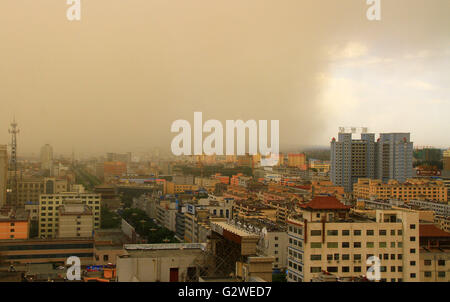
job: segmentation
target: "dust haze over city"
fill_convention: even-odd
[[[275,1],[110,1],[100,0],[82,2],[82,22],[67,22],[64,12],[67,7],[65,1],[5,1],[2,6],[0,22],[1,83],[0,140],[6,144],[10,140],[7,130],[14,114],[21,128],[19,154],[37,154],[44,143],[51,143],[56,153],[70,154],[74,150],[85,154],[106,152],[145,151],[155,146],[168,151],[174,134],[170,132],[170,124],[177,119],[193,120],[194,111],[203,112],[204,119],[231,120],[280,120],[280,150],[297,151],[308,146],[327,146],[339,126],[365,126],[376,133],[384,131],[412,132],[416,144],[447,147],[449,126],[444,114],[450,109],[449,89],[450,69],[450,22],[448,1],[384,1],[381,22],[369,22],[366,17],[367,4],[363,1]]]
[[[450,0],[1,0],[0,13],[0,287],[7,282],[22,283],[24,289],[30,282],[80,282],[113,283],[100,295],[115,294],[111,287],[126,287],[135,282],[156,283],[131,288],[132,299],[140,288],[153,294],[160,292],[167,298],[267,297],[280,299],[283,294],[301,297],[309,290],[325,295],[362,298],[353,291],[363,282],[385,289],[384,283],[432,282],[438,284],[450,282],[450,77]],[[33,286],[33,296],[46,287]],[[85,296],[86,290],[70,291]],[[406,291],[396,290],[402,300]],[[321,281],[320,287],[309,285]]]

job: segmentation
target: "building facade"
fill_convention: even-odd
[[[404,182],[413,176],[412,164],[413,152],[413,142],[410,141],[410,133],[382,133],[377,143],[377,166],[376,177],[384,182],[394,179],[400,182]]]
[[[324,271],[345,278],[367,275],[368,268],[373,264],[373,260],[379,260],[381,277],[379,281],[395,282],[408,281],[419,281],[419,214],[413,211],[401,210],[376,210],[375,217],[367,217],[351,213],[349,207],[345,206],[336,199],[328,197],[316,197],[308,203],[302,206],[298,215],[291,216],[288,220],[288,282],[309,282],[318,276]]]
[[[352,139],[352,133],[339,133],[337,142],[334,137],[331,142],[331,161],[330,178],[333,184],[344,187],[345,192],[351,192],[353,185],[357,180],[357,179],[362,177],[375,178],[375,134],[367,133],[362,133],[360,140]]]
[[[336,185],[343,186],[346,192],[351,192],[353,188],[353,184],[360,178],[380,179],[384,182],[394,179],[400,182],[404,182],[413,176],[412,158],[413,154],[413,144],[410,140],[410,133],[381,133],[379,139],[375,143],[375,134],[369,133],[361,133],[361,139],[352,139],[352,133],[341,133],[338,134],[338,141],[334,137],[331,142],[331,162],[330,179]]]
[[[447,202],[448,195],[448,191],[443,182],[438,180],[418,179],[409,179],[402,183],[395,180],[391,180],[384,184],[381,180],[364,178],[362,179],[358,179],[358,182],[354,184],[354,188],[353,193],[356,198],[367,199],[379,199],[384,200],[395,199],[407,202],[414,200],[435,201],[445,203]]]
[[[59,207],[76,202],[89,207],[92,211],[94,222],[94,229],[100,229],[101,209],[101,195],[88,193],[83,194],[71,193],[59,193],[57,194],[41,194],[39,200],[39,238],[56,238],[59,232],[60,222],[60,216]]]
[[[51,176],[53,172],[53,149],[51,145],[47,144],[43,146],[42,146],[40,151],[41,169],[41,170],[45,170],[49,172],[49,176]]]

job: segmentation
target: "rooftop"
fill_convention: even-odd
[[[309,202],[304,204],[300,204],[300,207],[305,209],[318,210],[347,210],[351,208],[350,206],[346,206],[337,199],[336,197],[332,196],[316,196]]]
[[[419,227],[419,236],[422,237],[438,237],[440,238],[445,237],[450,238],[450,233],[442,230],[432,224],[420,224]]]

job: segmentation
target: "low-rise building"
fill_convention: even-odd
[[[94,225],[94,218],[92,209],[87,205],[78,200],[79,201],[69,201],[60,206],[59,207],[59,225],[57,233],[57,237],[62,238],[74,238],[78,237],[85,238],[93,237]]]
[[[29,234],[30,224],[29,215],[27,211],[20,209],[16,210],[11,210],[4,214],[0,214],[0,240],[6,240],[29,239]]]
[[[444,231],[431,224],[420,224],[419,228],[420,244],[420,258],[419,262],[420,270],[420,282],[450,282],[450,233]]]
[[[443,202],[447,203],[448,193],[443,181],[437,180],[431,180],[422,178],[420,179],[407,179],[407,181],[402,183],[396,180],[390,180],[386,183],[384,183],[378,179],[359,178],[357,183],[355,183],[353,193],[356,198],[369,199],[380,199],[384,200],[389,199],[396,199],[408,202],[411,200],[422,200]]]
[[[180,244],[152,244],[124,245],[125,253],[117,258],[117,282],[189,282],[198,281],[199,267],[203,266],[206,252],[206,244],[199,243],[189,244],[182,243]]]

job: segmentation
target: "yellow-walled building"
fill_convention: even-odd
[[[354,184],[354,189],[353,191],[355,198],[369,199],[372,198],[384,200],[391,199],[401,200],[407,202],[411,200],[429,200],[441,202],[447,202],[448,193],[447,189],[442,181],[437,181],[425,179],[409,179],[405,182],[401,183],[395,180],[391,180],[387,183],[382,183],[382,180],[374,179],[360,178],[357,183]]]

